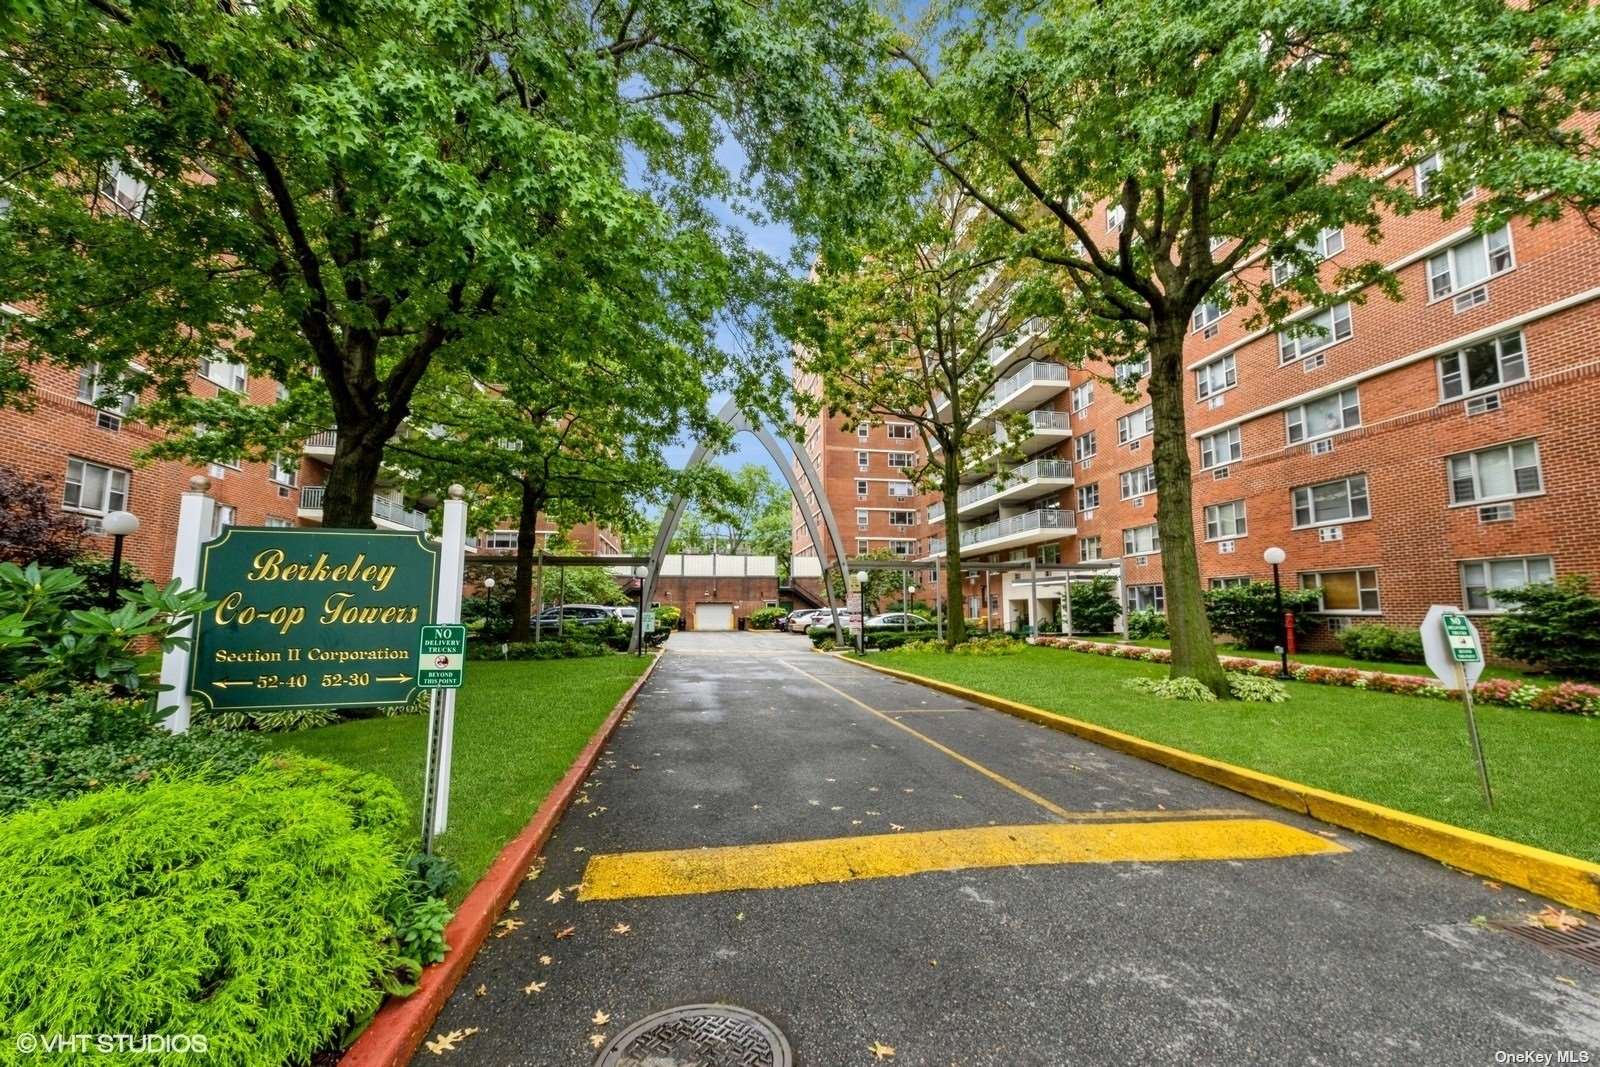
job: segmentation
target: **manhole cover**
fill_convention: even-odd
[[[1490,922],[1494,927],[1549,949],[1560,952],[1593,965],[1600,966],[1600,928],[1586,924],[1567,930],[1549,928],[1522,920],[1498,920]]]
[[[619,1033],[601,1052],[594,1067],[791,1067],[793,1057],[787,1041],[772,1022],[755,1013],[729,1005],[700,1004],[672,1009],[647,1016]]]

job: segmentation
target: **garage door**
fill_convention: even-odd
[[[694,629],[701,631],[725,631],[734,629],[733,604],[702,603],[696,606],[694,616]]]

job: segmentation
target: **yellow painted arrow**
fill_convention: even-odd
[[[411,680],[413,676],[405,674],[394,676],[380,676],[376,677],[375,681],[380,682],[407,682]]]

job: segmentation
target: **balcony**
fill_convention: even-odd
[[[986,412],[1011,411],[1023,411],[1037,407],[1068,388],[1067,369],[1060,363],[1033,361],[1024,364],[1020,370],[997,383],[985,408]]]
[[[1010,344],[1005,346],[996,345],[990,354],[991,365],[1004,366],[1026,356],[1031,356],[1048,335],[1048,327],[1044,320],[1038,317],[1032,317],[1022,323],[1018,328]]]
[[[337,437],[336,431],[330,430],[315,434],[305,440],[302,445],[302,453],[312,458],[331,463],[334,457]]]
[[[1064,509],[1037,509],[964,531],[961,536],[963,553],[985,553],[1056,540],[1076,533],[1075,512]]]
[[[942,522],[945,514],[945,509],[942,502],[929,505],[927,513],[927,521],[931,524]]]
[[[961,491],[958,497],[958,515],[970,515],[1004,502],[1024,500],[1067,488],[1073,484],[1073,466],[1070,461],[1051,459],[1037,459],[1014,469],[1006,474]]]
[[[428,527],[427,517],[423,512],[411,509],[386,498],[374,497],[372,503],[372,517],[379,529],[410,531],[425,531]],[[296,513],[300,519],[321,523],[325,485],[302,487]]]
[[[1054,410],[1035,410],[1028,413],[1028,435],[1006,444],[1027,455],[1046,447],[1058,447],[1071,438],[1070,418],[1067,412]]]

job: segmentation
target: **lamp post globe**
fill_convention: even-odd
[[[127,510],[117,510],[107,514],[102,521],[102,529],[113,537],[113,547],[107,597],[107,607],[112,608],[116,607],[121,578],[121,569],[124,538],[136,532],[140,526],[140,521],[137,516]]]
[[[1290,677],[1288,665],[1288,629],[1287,620],[1283,607],[1279,566],[1286,561],[1286,553],[1281,547],[1271,546],[1264,551],[1262,559],[1272,567],[1276,611],[1279,631],[1279,641],[1277,650],[1280,658],[1280,678],[1286,679]]]

